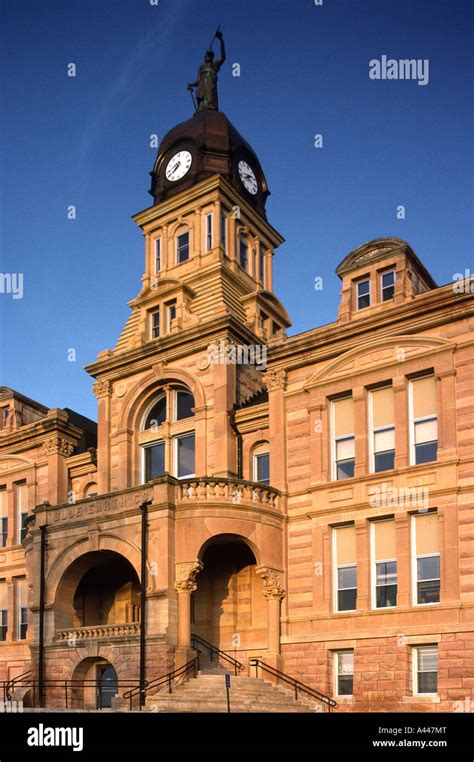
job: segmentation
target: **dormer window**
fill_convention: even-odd
[[[360,310],[366,308],[370,306],[370,279],[365,279],[356,283],[357,299],[357,309]]]
[[[246,240],[243,238],[239,238],[239,263],[241,267],[245,270],[247,269],[248,257],[248,248]]]
[[[384,302],[393,299],[394,295],[395,287],[395,270],[391,270],[381,274],[381,301]]]
[[[177,236],[177,264],[183,263],[189,259],[189,252],[190,248],[189,243],[189,231],[184,232]]]

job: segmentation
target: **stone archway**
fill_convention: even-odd
[[[55,614],[55,630],[70,628],[74,630],[92,626],[138,623],[140,619],[140,583],[135,570],[129,560],[115,551],[106,550],[88,551],[75,559],[63,573],[56,591],[54,608]]]
[[[244,540],[236,535],[219,535],[206,543],[200,554],[200,558],[203,568],[196,580],[197,588],[192,594],[191,603],[191,631],[224,650],[261,648],[266,646],[268,624],[267,605],[262,592],[262,585],[257,573],[257,562],[254,552]]]
[[[117,674],[111,662],[101,656],[97,656],[93,657],[89,656],[81,660],[72,673],[70,693],[69,698],[71,709],[87,709],[91,710],[105,707],[110,705],[110,699],[116,692]],[[109,691],[104,690],[104,681],[103,676],[106,671],[111,672],[116,676],[111,683]]]

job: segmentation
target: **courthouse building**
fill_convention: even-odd
[[[257,676],[248,686],[274,680],[276,670],[337,701],[336,711],[456,711],[472,705],[474,684],[473,340],[474,301],[469,281],[439,286],[407,242],[388,236],[355,247],[335,268],[342,292],[331,323],[289,337],[290,317],[272,288],[273,268],[282,267],[277,247],[284,241],[267,216],[268,184],[257,155],[221,110],[203,108],[163,137],[152,172],[151,205],[133,217],[144,238],[145,264],[141,285],[131,286],[130,314],[114,348],[103,350],[87,367],[98,403],[98,425],[68,409],[50,409],[4,386],[0,391],[0,686],[31,705],[66,706],[61,684],[70,679],[69,706],[92,706],[107,680],[118,681],[116,706],[129,685],[150,683],[191,663],[200,649],[209,662],[209,642],[243,665],[233,683]],[[292,686],[280,679],[279,695]],[[99,701],[107,705],[105,687]]]

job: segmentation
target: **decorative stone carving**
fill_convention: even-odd
[[[280,585],[280,572],[277,570],[270,567],[266,567],[262,566],[257,568],[256,571],[257,575],[261,577],[262,581],[262,591],[265,598],[269,599],[280,600],[285,597],[286,593]]]
[[[70,457],[74,450],[74,445],[68,441],[59,437],[52,437],[43,442],[43,455],[49,456],[58,454],[64,457]]]
[[[176,577],[175,588],[178,593],[186,593],[190,594],[197,589],[197,585],[195,582],[196,575],[203,569],[203,564],[199,561],[191,562],[176,564]]]
[[[96,381],[93,385],[93,391],[97,399],[104,398],[102,397],[110,396],[112,392],[112,385],[111,381],[107,380]]]
[[[269,392],[276,390],[285,389],[287,380],[287,372],[283,369],[274,369],[267,371],[264,375],[264,384]]]

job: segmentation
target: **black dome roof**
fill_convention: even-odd
[[[155,204],[217,173],[226,177],[248,201],[258,208],[261,213],[265,214],[265,203],[269,193],[265,177],[256,153],[248,143],[240,134],[223,112],[210,109],[206,109],[196,113],[192,118],[174,127],[166,134],[161,142],[154,167],[151,173],[152,181],[150,192],[154,199]],[[173,153],[180,150],[189,150],[193,157],[191,169],[182,179],[176,182],[170,182],[165,175],[166,166]],[[253,169],[257,177],[259,189],[256,195],[248,194],[240,180],[237,167],[239,160],[245,160]]]

